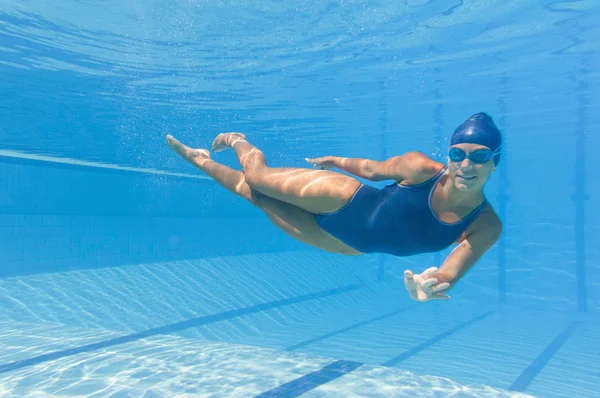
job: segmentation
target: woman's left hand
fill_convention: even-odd
[[[447,300],[451,297],[442,292],[446,290],[450,287],[450,284],[446,282],[438,284],[439,280],[432,276],[438,271],[438,267],[432,267],[419,274],[414,274],[409,270],[404,271],[404,284],[412,299],[421,302],[426,302],[432,300]],[[437,283],[438,285],[434,287]]]
[[[305,158],[305,161],[312,164],[316,169],[317,167],[322,170],[328,170],[334,167],[334,157],[332,156],[324,156],[326,157],[312,158],[314,159],[309,158]]]

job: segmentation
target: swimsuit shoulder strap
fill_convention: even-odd
[[[445,173],[447,168],[445,165],[439,172],[428,179],[422,182],[417,184],[405,185],[401,184],[401,181],[396,182],[391,185],[396,185],[400,187],[411,188],[422,188],[432,184],[435,185],[435,184]]]

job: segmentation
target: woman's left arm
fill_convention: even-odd
[[[451,289],[499,239],[502,231],[502,224],[500,219],[492,209],[488,207],[488,210],[484,211],[473,224],[470,229],[461,240],[459,244],[446,259],[438,271],[434,273],[431,277],[436,278],[439,284],[444,283],[449,283]]]
[[[424,302],[432,300],[446,300],[450,297],[445,293],[454,286],[498,240],[502,231],[502,223],[493,210],[488,207],[470,227],[461,238],[459,244],[446,259],[440,268],[431,267],[420,274],[414,274],[409,269],[404,272],[404,283],[411,298],[417,301]]]

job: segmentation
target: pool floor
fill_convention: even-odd
[[[558,320],[544,313],[506,313],[487,309],[482,314],[458,319],[441,332],[425,328],[418,332],[404,327],[411,313],[422,320],[430,320],[433,315],[430,308],[424,307],[405,311],[381,313],[376,319],[353,319],[347,322],[304,324],[305,337],[292,346],[277,349],[264,347],[289,344],[289,338],[276,338],[284,332],[275,330],[260,339],[261,346],[150,333],[148,337],[108,330],[79,328],[56,324],[3,323],[0,333],[0,396],[14,397],[33,396],[142,396],[262,396],[266,397],[285,396],[327,397],[348,396],[488,396],[595,397],[600,387],[599,371],[592,361],[598,358],[598,345],[594,344],[599,328],[580,320]],[[511,344],[499,345],[507,338],[513,339]]]
[[[99,269],[15,277],[0,279],[0,396],[180,397],[273,397],[432,396],[489,396],[596,397],[600,387],[600,347],[597,343],[600,323],[590,316],[528,310],[503,306],[486,306],[460,299],[422,304],[407,299],[401,290],[356,283],[356,276],[345,276],[330,263],[316,280],[307,274],[288,275],[296,282],[252,291],[252,284],[241,294],[230,268],[222,268],[230,278],[219,277],[219,264],[237,267],[237,275],[243,275],[243,261],[249,261],[249,269],[272,272],[266,268],[277,258],[263,258],[259,268],[256,259],[220,259],[209,269],[205,261],[187,262],[180,268],[184,276],[203,283],[192,283],[178,274],[180,265],[174,263]],[[231,287],[214,295],[216,280]],[[218,275],[210,280],[199,271]]]
[[[14,323],[3,327],[1,344],[4,364],[0,378],[0,395],[8,397],[41,396],[139,397],[194,396],[247,397],[254,396],[270,397],[293,396],[320,397],[355,396],[472,396],[525,396],[482,385],[464,385],[443,377],[420,375],[405,370],[300,353],[226,343],[211,342],[166,335],[159,335],[89,351],[85,347],[119,337],[119,333],[100,330],[87,330],[55,325],[31,325]],[[43,358],[50,353],[55,353],[54,358]]]

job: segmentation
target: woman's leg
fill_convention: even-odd
[[[360,253],[336,239],[324,231],[316,222],[313,214],[288,203],[282,202],[264,195],[252,189],[245,181],[244,173],[215,162],[210,157],[209,151],[202,149],[193,149],[185,146],[171,136],[167,136],[168,145],[178,154],[186,160],[207,174],[220,184],[230,191],[244,198],[265,212],[270,221],[289,235],[302,242],[325,251],[349,255],[359,255]]]
[[[268,168],[263,152],[245,140],[245,136],[240,133],[225,133],[218,135],[213,144],[213,149],[220,150],[230,147],[234,149],[245,174],[246,182],[254,189],[267,196],[299,207],[314,214],[333,212],[338,210],[347,204],[361,184],[358,180],[344,174],[325,170],[314,170],[302,168]]]

